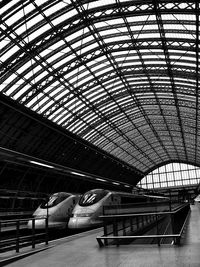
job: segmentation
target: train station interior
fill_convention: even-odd
[[[13,251],[0,249],[0,265],[21,266],[113,267],[144,266],[148,267],[155,266],[200,266],[200,197],[200,114],[199,110],[200,100],[199,86],[200,82],[200,5],[199,1],[161,0],[26,0],[0,0],[0,246],[14,247]],[[98,202],[110,194],[109,202],[110,208],[103,206],[103,214],[99,215],[103,226],[83,232],[74,231],[74,235],[62,236],[58,233],[59,239],[48,240],[50,222],[50,206],[56,198],[54,194],[61,192],[63,199],[73,195],[78,196],[79,200],[73,200],[74,205],[78,203],[84,207],[92,203],[97,204],[96,190],[103,190],[99,198]],[[37,223],[34,218],[29,224],[31,229],[24,234],[23,239],[31,233],[31,243],[29,247],[21,248],[20,241],[22,220],[34,217],[33,213],[41,203],[47,209],[45,217],[39,216],[44,220],[45,240],[43,245],[35,243],[37,233]],[[89,217],[87,209],[82,213],[74,211],[71,205],[68,210],[75,221],[79,217]],[[133,198],[138,201],[133,208],[127,206]],[[12,223],[12,226],[6,226],[6,222]],[[111,228],[114,235],[108,235]],[[154,204],[153,195],[157,197]],[[65,222],[67,227],[69,217]],[[144,202],[144,195],[148,203]],[[114,205],[118,205],[117,211]]]

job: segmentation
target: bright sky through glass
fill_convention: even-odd
[[[196,167],[191,165],[185,164],[176,163],[172,163],[167,165],[166,165],[159,168],[150,173],[141,180],[138,185],[142,187],[143,188],[149,189],[158,188],[165,188],[179,186],[198,185],[200,182],[200,167]]]

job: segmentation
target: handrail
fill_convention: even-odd
[[[16,231],[15,237],[8,239],[3,240],[5,239],[0,240],[1,248],[1,250],[5,249],[5,247],[3,247],[3,243],[5,246],[5,244],[15,242],[15,251],[18,252],[19,252],[20,246],[20,241],[27,240],[29,239],[30,243],[30,247],[32,244],[32,248],[35,248],[36,241],[37,243],[36,237],[44,236],[43,242],[44,241],[47,246],[48,244],[49,239],[48,232],[48,218],[47,216],[42,218],[37,218],[37,220],[45,220],[45,227],[44,232],[40,233],[36,232],[35,229],[35,222],[36,218],[32,218],[9,220],[0,220],[0,235],[2,230],[2,225],[6,224],[9,225],[9,224],[13,226],[13,222],[15,226],[16,227],[12,229]],[[29,222],[27,221],[32,220],[32,230],[30,235],[26,236],[20,236],[20,230],[25,230],[19,226],[23,226],[22,223],[23,222]],[[14,245],[10,246],[13,247]]]
[[[30,220],[34,220],[35,218],[34,217],[30,217],[30,218],[14,219],[6,220],[0,220],[0,223],[8,223],[6,222],[10,223],[18,221],[21,222]],[[41,218],[37,218],[37,220],[43,220],[47,218],[47,216],[45,216]]]
[[[156,215],[161,215],[174,214],[178,212],[183,208],[188,205],[186,204],[182,205],[184,206],[178,207],[179,208],[172,211],[162,212],[158,212],[138,213],[121,214],[111,215],[102,215],[98,217],[101,218],[103,219],[106,218],[116,218],[120,217],[118,218],[129,217],[141,216]]]
[[[105,240],[105,245],[107,245],[107,244],[106,240],[113,239],[113,240],[128,239],[136,239],[153,238],[157,238],[158,240],[158,245],[160,245],[160,239],[165,238],[173,238],[174,240],[174,244],[179,244],[182,233],[187,221],[189,214],[187,214],[182,227],[179,233],[174,233],[166,235],[161,234],[160,236],[159,234],[153,235],[146,235],[140,236],[136,235],[126,236],[128,235],[122,236],[118,236],[118,233],[113,232],[114,236],[106,236],[108,235],[101,236],[97,236],[96,238],[98,242],[100,247],[104,245],[101,240]],[[110,220],[111,218],[114,219],[113,223],[117,224],[116,223],[116,219],[124,219],[141,216],[141,217],[150,216],[156,216],[156,224],[157,222],[157,218],[161,215],[169,215],[173,216],[172,219],[172,228],[174,232],[173,218],[177,213],[182,211],[186,212],[188,211],[184,208],[189,208],[189,204],[188,203],[184,203],[180,208],[180,206],[172,211],[168,212],[160,212],[154,213],[156,212],[140,213],[124,214],[110,215],[106,215],[98,216],[106,222],[106,219]],[[106,226],[105,224],[104,227],[104,234],[107,233],[107,229],[105,232]],[[113,225],[114,228],[114,224]]]

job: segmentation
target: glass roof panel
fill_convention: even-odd
[[[198,124],[195,120],[199,117],[198,112],[199,98],[197,91],[199,80],[198,65],[199,49],[196,34],[196,21],[195,4],[187,1],[177,2],[171,1],[163,2],[121,1],[107,0],[83,2],[71,1],[38,1],[26,2],[20,5],[19,1],[12,1],[3,6],[0,12],[3,12],[1,27],[2,31],[1,40],[1,82],[0,91],[35,111],[44,115],[49,119],[97,146],[143,173],[153,166],[161,164],[163,159],[168,160],[176,159],[180,161],[195,160],[195,164],[200,165],[197,148],[198,140]],[[9,26],[14,27],[11,32]],[[157,4],[157,14],[155,8]]]
[[[66,7],[66,3],[64,1],[60,1],[58,2],[44,10],[44,13],[47,17],[63,8]]]

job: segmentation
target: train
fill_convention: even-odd
[[[102,220],[98,217],[103,214],[103,206],[116,205],[116,207],[120,205],[127,204],[147,202],[159,201],[169,201],[169,198],[164,197],[160,196],[144,195],[137,195],[129,193],[121,192],[117,192],[101,189],[94,189],[89,191],[82,195],[78,202],[75,206],[72,213],[72,217],[70,219],[68,224],[68,228],[73,229],[77,229],[95,227],[102,224]]]
[[[32,229],[33,225],[33,220],[34,218],[35,224],[35,229],[45,229],[46,227],[46,219],[48,216],[48,228],[51,229],[65,229],[67,228],[69,219],[72,213],[73,209],[77,203],[80,197],[81,196],[77,194],[73,194],[65,192],[58,192],[53,194],[49,197],[48,201],[43,202],[35,211],[33,214],[33,218],[28,221],[27,226],[28,229]]]
[[[199,195],[193,200],[196,202],[200,202],[200,195]]]

